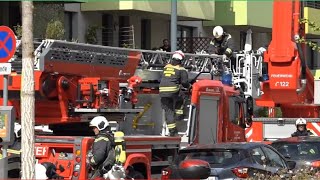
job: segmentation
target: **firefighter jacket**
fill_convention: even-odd
[[[111,156],[115,156],[114,154],[114,139],[112,135],[109,133],[101,133],[97,135],[94,141],[92,149],[92,155],[93,155],[90,159],[90,165],[96,169],[97,168],[101,168],[102,164],[103,164],[104,167],[106,161],[110,159],[111,162],[115,157],[111,157]],[[113,153],[109,153],[112,152],[113,152]]]
[[[14,143],[8,147],[7,152],[11,154],[18,155],[22,154],[21,153],[21,138],[17,139],[15,139]]]
[[[126,159],[126,147],[124,137],[124,133],[122,131],[118,131],[114,133],[115,143],[115,160],[117,164],[123,165],[125,163]]]
[[[298,130],[291,135],[292,137],[305,136],[313,136],[314,134],[309,130],[307,130],[301,131]]]
[[[160,96],[164,97],[169,96],[170,96],[179,92],[181,87],[180,88],[181,84],[184,88],[189,88],[190,86],[188,79],[188,74],[185,68],[181,67],[178,65],[167,64],[164,68],[161,81],[159,86]]]
[[[231,57],[234,50],[234,43],[231,35],[226,33],[224,33],[221,40],[213,39],[210,43],[207,51],[208,51],[209,54],[226,55],[227,57]]]

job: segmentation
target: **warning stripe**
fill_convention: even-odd
[[[313,126],[309,127],[311,130],[314,130],[312,132],[318,136],[320,136],[320,123],[319,123],[314,122],[310,124]]]
[[[253,128],[246,128],[245,131],[245,135],[247,142],[252,142],[253,141],[252,136],[253,132]]]

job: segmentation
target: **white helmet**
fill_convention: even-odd
[[[97,116],[95,117],[91,120],[89,127],[90,125],[90,127],[94,127],[98,128],[99,131],[103,130],[109,126],[109,123],[107,119],[103,116]]]
[[[220,38],[223,34],[224,32],[222,27],[220,26],[216,26],[213,30],[213,36],[216,38]]]
[[[42,164],[38,164],[38,162],[35,166],[35,179],[48,179],[47,175],[46,174],[47,169]]]
[[[176,51],[175,51],[172,57],[172,59],[183,60],[185,56],[183,52],[180,50]]]
[[[307,123],[305,119],[301,118],[300,118],[296,120],[296,126],[301,125],[306,125]]]
[[[21,136],[21,127],[22,127],[19,123],[15,122],[14,127],[14,131],[16,138],[20,138]]]

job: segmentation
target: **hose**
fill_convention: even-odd
[[[299,56],[301,63],[301,88],[297,89],[297,93],[301,93],[306,87],[306,65],[305,56],[302,49],[302,44],[300,43],[296,43],[298,51]]]

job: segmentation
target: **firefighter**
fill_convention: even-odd
[[[89,154],[88,161],[88,162],[93,169],[94,171],[92,178],[101,177],[111,169],[115,162],[115,152],[114,148],[115,148],[114,138],[110,128],[108,120],[103,116],[95,116],[91,121],[89,126],[92,127],[94,132],[96,136],[92,147],[92,152],[90,156]]]
[[[14,129],[15,139],[13,144],[9,146],[8,153],[17,154],[19,154],[20,156],[21,150],[21,127],[22,127],[19,123],[15,122],[14,127]]]
[[[8,146],[7,153],[8,151],[8,156],[9,156],[13,155],[11,154],[20,155],[21,151],[21,125],[19,123],[15,122],[14,127],[14,141],[12,145]],[[2,150],[0,150],[1,151],[0,156],[0,160],[2,157]]]
[[[232,66],[234,66],[235,60],[234,56],[233,58],[234,47],[234,43],[233,39],[231,35],[225,32],[221,26],[217,26],[213,29],[213,33],[214,39],[211,41],[207,50],[208,53],[211,54],[223,55],[223,59],[226,60],[227,60],[227,58],[231,59]]]
[[[184,97],[181,91],[182,86],[183,87],[188,89],[190,87],[190,83],[188,81],[188,75],[187,70],[180,66],[185,56],[183,52],[180,49],[179,51],[175,51],[172,57],[172,62],[166,65],[164,68],[159,88],[161,100],[161,105],[165,112],[165,116],[167,127],[169,130],[170,136],[176,136],[178,132],[176,125],[176,121],[179,114],[183,114],[183,107]]]
[[[307,124],[306,120],[302,118],[300,118],[296,120],[296,123],[297,131],[296,131],[291,135],[292,137],[305,136],[312,136],[314,135],[311,131],[306,128],[306,124]]]

